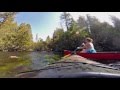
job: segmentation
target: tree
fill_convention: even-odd
[[[81,16],[80,15],[77,21],[78,26],[81,28],[87,27],[87,20],[86,22],[85,17]]]
[[[112,38],[113,36],[112,43],[114,48],[112,49],[115,50],[119,51],[120,49],[120,44],[119,46],[120,42],[119,40],[120,36],[120,19],[114,16],[111,16],[110,18],[113,23],[113,29],[114,29],[112,33],[111,34]]]
[[[47,36],[46,41],[47,44],[49,44],[51,40],[49,36]]]
[[[15,23],[14,21],[15,15],[18,13],[14,12],[0,12],[0,50],[6,50],[10,51],[19,50],[27,50],[31,48],[33,44],[33,40],[32,35],[31,26],[30,24],[22,23],[18,26],[16,21]]]
[[[64,30],[61,28],[56,28],[56,30],[54,31],[52,40],[50,45],[52,49],[57,51],[58,47],[57,49],[58,46],[58,43],[61,41],[59,41],[64,33]]]
[[[112,22],[114,25],[115,30],[119,31],[120,33],[120,19],[114,16],[109,17],[111,18]]]
[[[32,35],[31,28],[29,24],[22,23],[22,25],[21,23],[16,33],[17,35],[17,40],[16,44],[17,42],[17,47],[19,47],[19,49],[25,49],[23,50],[29,49],[32,44],[33,39],[32,41]]]
[[[13,40],[15,39],[13,39],[15,35],[15,31],[17,30],[17,26],[18,27],[16,22],[14,22],[14,17],[12,16],[10,16],[6,18],[4,22],[4,23],[1,24],[0,31],[0,37],[1,41],[0,39],[0,44],[1,48],[0,46],[1,50],[6,49],[8,49],[9,47],[9,50],[11,46],[11,49],[14,45],[14,41]]]
[[[34,50],[38,51],[47,50],[48,48],[47,47],[47,43],[45,41],[44,42],[42,38],[39,38],[38,42],[34,43]]]
[[[60,52],[66,49],[70,50],[74,50],[75,48],[81,44],[84,38],[87,34],[86,30],[84,29],[86,28],[82,29],[84,28],[81,29],[76,21],[75,22],[73,18],[70,18],[69,24],[70,22],[69,27],[70,28],[66,31],[65,31],[62,29],[57,28],[54,32],[53,35],[53,42],[51,46],[53,46],[53,50],[57,51],[61,51]],[[75,33],[78,32],[78,34]]]
[[[61,15],[60,19],[61,17],[61,19],[65,24],[67,31],[68,31],[72,21],[73,21],[73,20],[70,14],[65,12]]]
[[[12,17],[13,19],[14,17],[18,12],[0,12],[0,25],[1,27],[3,23],[4,25],[4,22],[8,20],[8,18]]]
[[[50,38],[48,35],[44,44],[46,44],[46,49],[50,51],[52,48],[51,46],[52,42],[51,38]]]
[[[53,39],[54,41],[59,39],[64,32],[64,30],[60,28],[56,28],[56,29],[53,34]]]

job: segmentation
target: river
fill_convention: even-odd
[[[0,52],[0,78],[8,78],[15,77],[13,76],[17,74],[17,73],[26,71],[39,69],[49,64],[58,60],[60,60],[60,58],[61,56],[57,54],[53,54],[52,52],[47,53],[49,52],[42,51],[44,52]],[[10,58],[10,56],[16,56],[19,58]]]

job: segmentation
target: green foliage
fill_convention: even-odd
[[[31,47],[32,43],[32,37],[31,28],[29,24],[22,23],[21,25],[20,23],[20,25],[17,31],[16,31],[18,35],[17,36],[17,40],[20,41],[16,44],[19,46],[16,46],[20,48],[18,49],[22,49],[25,50],[23,49],[27,50]]]
[[[14,51],[21,51],[26,50],[33,49],[37,51],[41,51],[45,50],[49,51],[51,50],[59,52],[63,52],[64,49],[72,50],[76,49],[76,47],[80,46],[83,41],[86,37],[90,37],[93,38],[94,42],[93,42],[97,51],[120,51],[120,39],[119,41],[120,35],[120,19],[114,16],[112,16],[110,17],[113,23],[113,26],[106,22],[100,22],[97,18],[93,16],[87,15],[87,19],[84,18],[86,17],[80,16],[79,17],[77,21],[74,20],[70,14],[65,12],[61,15],[60,20],[61,18],[62,23],[66,28],[67,30],[62,29],[64,28],[56,28],[56,30],[54,30],[53,37],[51,38],[48,36],[44,42],[41,38],[37,41],[39,42],[33,42],[31,27],[29,24],[23,23],[22,22],[19,26],[15,21],[14,23],[14,16],[18,13],[14,12],[1,12],[0,15],[0,50],[5,51],[3,50]],[[89,33],[88,25],[89,26],[90,26],[91,33]]]
[[[14,50],[18,51],[27,50],[31,48],[33,41],[32,42],[32,37],[31,26],[28,24],[23,23],[18,26],[16,22],[14,22],[14,15],[17,13],[13,12],[8,12],[6,13],[0,13],[0,17],[1,21],[0,26],[0,50],[4,50],[2,51],[6,50],[11,51],[16,51]]]
[[[49,43],[50,47],[51,45],[52,50],[59,52],[63,52],[63,50],[68,49],[68,50],[72,50],[76,49],[76,47],[80,46],[83,41],[86,37],[90,37],[93,38],[94,42],[93,42],[97,51],[119,51],[120,49],[120,39],[119,41],[120,35],[120,19],[114,16],[111,16],[111,20],[113,21],[114,26],[113,26],[106,22],[100,22],[96,17],[88,15],[86,20],[85,17],[81,16],[79,17],[77,21],[74,21],[74,20],[69,13],[63,13],[61,16],[61,20],[64,21],[65,25],[67,29],[67,31],[63,30],[62,28],[58,28],[54,31],[53,36],[53,37]],[[89,22],[91,33],[88,32],[88,20]]]
[[[61,17],[60,18],[62,22],[63,20],[62,24],[63,22],[65,26],[66,26],[67,32],[72,24],[73,19],[69,13],[65,12],[61,15]]]
[[[55,51],[57,51],[61,52],[66,49],[70,50],[74,50],[78,45],[79,47],[82,42],[84,38],[88,36],[88,32],[87,32],[86,28],[83,27],[83,22],[80,28],[80,25],[78,25],[79,23],[75,21],[74,20],[69,13],[64,13],[60,16],[62,17],[61,19],[65,21],[65,26],[66,24],[67,31],[63,30],[62,28],[58,28],[54,31],[52,41],[53,39],[52,45],[50,46],[54,46],[51,48]]]
[[[47,50],[47,44],[44,40],[43,42],[43,39],[39,38],[38,42],[35,42],[34,45],[34,50],[37,51],[42,51]]]

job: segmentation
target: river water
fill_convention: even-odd
[[[44,52],[0,52],[0,78],[11,78],[18,74],[18,73],[23,72],[34,70],[37,70],[42,68],[49,64],[50,64],[61,59],[62,56],[57,54],[55,54],[51,52],[47,52],[43,51]],[[120,68],[120,62],[116,62],[118,63],[112,63],[109,65],[115,67]],[[9,58],[12,56],[16,56],[19,58]]]
[[[31,70],[34,70],[42,68],[47,65],[58,60],[60,60],[60,57],[62,56],[55,54],[54,54],[51,52],[47,53],[49,52],[0,52],[0,78],[10,78],[15,76],[13,75],[16,75],[18,73]],[[9,58],[12,56],[16,56],[19,58]]]

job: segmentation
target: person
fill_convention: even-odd
[[[84,49],[80,52],[83,53],[96,53],[96,51],[93,44],[93,39],[90,38],[86,38],[85,41],[86,42],[82,44],[82,49]]]

